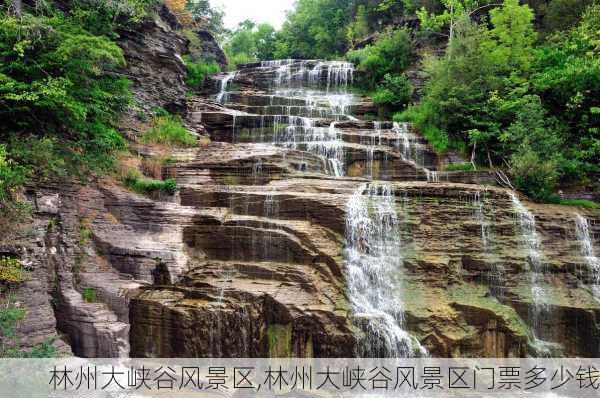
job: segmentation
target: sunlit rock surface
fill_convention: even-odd
[[[186,357],[264,357],[429,356],[450,357],[600,356],[600,299],[598,257],[600,214],[577,208],[534,204],[497,185],[493,172],[438,172],[441,161],[412,126],[376,120],[371,102],[352,93],[353,67],[341,62],[283,60],[247,65],[237,72],[209,77],[202,97],[187,98],[186,126],[211,138],[211,143],[191,149],[174,151],[162,176],[176,179],[181,190],[173,197],[146,199],[106,181],[91,182],[89,186],[49,187],[47,194],[57,198],[37,201],[38,218],[48,221],[37,228],[43,253],[31,261],[41,277],[52,281],[42,286],[53,299],[40,304],[24,297],[25,304],[56,314],[56,325],[77,356]],[[94,289],[95,302],[86,302],[84,289]],[[41,324],[51,334],[53,321]],[[39,311],[31,311],[30,320],[39,319]]]

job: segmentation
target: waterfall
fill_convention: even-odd
[[[424,150],[422,146],[418,144],[411,144],[410,138],[408,130],[408,125],[405,123],[401,124],[394,121],[392,130],[396,135],[395,147],[400,153],[402,160],[411,164],[416,168],[421,170],[426,175],[427,182],[432,183],[440,183],[440,176],[438,171],[429,169],[425,167]]]
[[[338,93],[334,94],[328,94],[326,97],[329,107],[333,110],[334,116],[338,118],[343,117],[348,117],[348,111],[354,100],[354,95],[346,93]]]
[[[427,178],[427,182],[434,183],[438,183],[440,182],[439,178],[439,175],[437,171],[430,170],[426,168],[423,168]]]
[[[406,123],[401,124],[394,121],[393,126],[393,130],[396,134],[396,146],[398,150],[402,146],[402,155],[405,160],[411,159],[411,146],[409,137],[408,132],[408,127]]]
[[[374,121],[373,124],[374,129],[374,133],[370,137],[368,144],[367,153],[367,162],[366,167],[369,179],[374,179],[374,162],[375,152],[378,147],[382,145],[382,122]]]
[[[227,90],[229,83],[236,77],[237,73],[238,72],[230,72],[220,80],[220,91],[216,98],[217,102],[222,104],[227,98],[226,99]]]
[[[600,301],[600,258],[597,257],[597,253],[594,247],[592,237],[588,220],[579,214],[576,214],[576,231],[577,237],[580,247],[582,257],[585,259],[591,278],[593,291],[596,299]]]
[[[309,82],[313,84],[319,84],[326,71],[327,78],[326,82],[327,92],[332,87],[345,87],[352,83],[354,78],[354,65],[351,63],[339,61],[331,61],[329,62],[319,62],[309,73]]]
[[[494,296],[499,298],[503,296],[504,292],[504,284],[505,278],[503,265],[495,263],[491,255],[492,250],[491,246],[493,239],[492,230],[492,226],[486,213],[485,190],[483,194],[479,191],[474,193],[472,200],[473,212],[474,218],[480,227],[480,234],[482,245],[484,255],[488,261],[491,261],[489,269],[486,276],[490,291]],[[493,210],[490,205],[491,210]]]
[[[292,149],[299,149],[302,144],[307,151],[323,158],[325,162],[329,165],[329,170],[331,174],[338,177],[343,176],[344,172],[344,158],[345,154],[341,134],[335,125],[335,121],[331,123],[329,127],[315,127],[313,119],[305,117],[289,116],[289,125],[283,131],[279,130],[274,136],[273,145],[281,146]]]
[[[402,357],[425,356],[427,352],[414,337],[405,330],[405,324],[400,283],[397,279],[401,273],[403,267],[401,235],[393,188],[390,184],[380,183],[372,183],[360,187],[351,197],[347,205],[346,225],[348,282],[349,298],[353,309],[355,320],[365,333],[359,344],[359,356],[364,357]]]
[[[261,63],[261,67],[279,67],[283,65],[288,65],[292,63],[294,61],[291,59],[281,59],[279,60],[274,60],[262,61]]]
[[[530,268],[530,276],[532,304],[530,308],[531,325],[534,338],[534,345],[539,355],[548,355],[544,352],[546,349],[546,343],[538,339],[537,335],[541,330],[541,322],[542,316],[548,311],[547,302],[547,294],[542,284],[544,282],[545,266],[542,260],[542,256],[541,252],[542,248],[541,241],[536,229],[536,224],[535,217],[521,202],[514,192],[509,193],[520,230],[521,235],[521,239],[528,253],[528,261]]]
[[[487,253],[489,251],[490,229],[490,224],[485,220],[484,202],[481,197],[481,193],[478,191],[474,194],[473,201],[474,211],[474,215],[477,221],[480,225],[480,234],[484,251]]]

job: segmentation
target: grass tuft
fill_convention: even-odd
[[[153,127],[142,136],[142,142],[146,144],[150,143],[171,146],[186,146],[191,147],[197,145],[197,138],[189,132],[183,125],[180,118],[172,115],[167,115],[165,116],[156,116],[153,122]]]
[[[171,195],[175,194],[177,190],[177,184],[174,179],[158,180],[149,179],[145,178],[137,171],[131,171],[124,180],[126,186],[135,192],[144,195],[150,195],[160,193]]]

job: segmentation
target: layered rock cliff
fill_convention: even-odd
[[[206,84],[204,97],[185,98],[180,57],[186,42],[154,24],[125,44],[139,100],[149,106],[170,104],[185,112],[188,127],[206,133],[212,142],[194,149],[174,150],[162,176],[176,179],[180,190],[174,197],[147,198],[131,193],[109,180],[60,186],[32,187],[28,195],[36,210],[32,232],[2,249],[30,265],[31,277],[18,292],[22,305],[29,309],[19,333],[30,344],[60,332],[74,354],[89,357],[211,357],[428,355],[444,357],[597,356],[600,345],[597,247],[600,234],[600,215],[583,209],[534,204],[495,184],[494,173],[438,172],[439,158],[409,125],[367,121],[373,108],[368,100],[350,94],[354,67],[345,63],[289,60],[250,65],[235,73],[213,76]],[[93,301],[83,299],[90,288],[97,295]],[[138,152],[151,156],[151,149],[137,146]]]

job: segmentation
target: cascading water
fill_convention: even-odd
[[[491,260],[490,268],[487,273],[487,280],[492,294],[498,298],[503,297],[505,277],[504,271],[504,267],[491,259],[492,255],[492,243],[493,239],[492,228],[492,224],[486,211],[486,196],[485,192],[477,191],[473,196],[471,203],[473,207],[473,215],[480,228],[480,234],[482,249],[484,256]],[[488,212],[494,210],[489,206]]]
[[[548,304],[547,293],[543,286],[545,279],[545,266],[542,257],[542,247],[541,240],[537,232],[535,217],[522,203],[514,192],[509,193],[521,235],[521,239],[527,251],[530,277],[531,293],[532,304],[530,307],[530,319],[532,331],[534,339],[533,344],[538,356],[550,356],[548,344],[537,337],[542,329],[541,321],[543,316],[547,315],[548,309]]]
[[[597,253],[594,246],[589,223],[587,219],[578,213],[576,216],[576,231],[577,237],[580,247],[582,257],[585,259],[593,289],[594,295],[599,302],[600,300],[600,258],[597,257]]]
[[[373,122],[374,132],[371,136],[368,143],[367,152],[367,172],[370,179],[374,179],[374,162],[375,152],[382,144],[382,122],[375,121]]]
[[[282,113],[274,116],[274,126],[271,144],[288,148],[308,151],[323,158],[328,173],[337,176],[344,176],[344,146],[340,131],[336,127],[335,122],[349,118],[348,113],[355,97],[346,92],[346,87],[352,80],[354,68],[352,64],[341,62],[323,62],[287,60],[261,62],[261,67],[267,69],[275,69],[271,87],[274,87],[274,93],[270,97],[270,108]],[[331,120],[329,127],[316,126],[315,119],[324,119]],[[287,123],[286,127],[278,127],[283,123]],[[322,88],[325,84],[327,88],[327,93]],[[304,81],[309,87],[301,86]],[[273,107],[277,97],[277,107]],[[283,101],[287,97],[287,103]],[[311,70],[310,65],[314,65]]]
[[[352,84],[354,79],[354,65],[351,63],[339,61],[333,61],[329,62],[319,62],[309,73],[309,81],[314,84],[318,84],[322,80],[324,75],[326,75],[327,91],[332,87],[337,87],[341,86],[346,87],[350,84]]]
[[[480,224],[481,234],[480,234],[484,251],[486,254],[489,250],[490,232],[490,226],[485,217],[484,201],[482,198],[481,192],[477,191],[474,195],[473,199],[474,215],[478,223]]]
[[[351,197],[347,205],[346,225],[348,280],[349,297],[353,308],[355,321],[365,334],[359,343],[359,356],[364,357],[403,357],[426,356],[427,352],[414,337],[405,330],[405,323],[401,297],[400,277],[403,266],[400,223],[396,209],[395,197],[392,185],[383,183],[372,183],[360,187]]]
[[[396,135],[396,139],[395,146],[404,161],[412,164],[423,173],[424,173],[428,182],[433,183],[440,183],[440,174],[435,170],[428,169],[425,165],[424,152],[422,146],[416,144],[412,144],[408,130],[408,125],[405,123],[400,123],[394,122],[392,130]]]
[[[411,146],[410,139],[408,133],[408,127],[406,123],[401,124],[397,122],[393,122],[393,130],[396,134],[396,149],[402,149],[402,154],[403,158],[407,160],[411,159]]]
[[[226,102],[227,98],[228,88],[230,82],[235,79],[237,72],[232,72],[224,76],[220,82],[220,91],[216,98],[217,103],[222,103]]]

